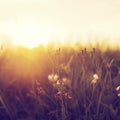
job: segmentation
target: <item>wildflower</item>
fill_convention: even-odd
[[[118,97],[120,97],[120,84],[117,88],[116,86],[116,89]]]
[[[98,75],[99,74],[95,74],[94,73],[93,78],[97,80],[99,78]]]
[[[94,74],[93,77],[93,81],[92,79],[91,84],[96,84],[98,80],[99,79],[98,74]]]
[[[60,78],[59,77],[56,73],[54,76],[54,81],[56,81]]]
[[[52,81],[54,79],[54,75],[53,74],[49,74],[51,75],[48,75],[48,80]]]
[[[56,82],[59,78],[59,76],[57,74],[53,75],[55,74],[52,74],[48,75],[48,80],[51,82]]]

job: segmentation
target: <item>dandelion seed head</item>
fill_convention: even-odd
[[[55,80],[53,81],[57,81],[59,78],[60,77],[56,74],[55,74],[53,79]]]
[[[98,78],[99,80],[98,74],[95,73],[93,76],[93,78],[97,80]]]
[[[53,74],[49,74],[51,75],[48,75],[48,80],[52,81],[54,79],[54,75]]]
[[[48,80],[51,82],[56,82],[59,78],[60,77],[56,74],[52,74],[48,75]]]

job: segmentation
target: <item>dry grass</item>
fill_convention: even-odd
[[[119,50],[110,50],[102,51],[98,49],[94,49],[90,50],[78,48],[77,49],[62,47],[56,50],[52,49],[49,45],[49,49],[40,47],[32,50],[28,50],[24,48],[20,48],[16,50],[9,50],[1,52],[0,59],[0,119],[3,120],[119,120],[120,118],[120,96],[119,98],[120,89],[116,87],[120,86],[120,65]]]

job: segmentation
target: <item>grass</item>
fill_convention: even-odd
[[[3,120],[120,120],[120,98],[119,96],[120,92],[120,88],[116,88],[120,85],[120,65],[119,50],[111,50],[109,49],[103,52],[99,49],[86,49],[76,48],[78,49],[62,47],[58,49],[48,48],[39,47],[31,50],[28,50],[24,48],[19,48],[15,51],[16,50],[11,50],[1,51],[0,60],[0,119]]]

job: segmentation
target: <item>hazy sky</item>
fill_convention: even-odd
[[[24,43],[25,42],[31,42],[32,45],[33,43],[33,38],[36,43],[36,44],[40,42],[40,38],[45,40],[51,37],[52,36],[58,36],[61,38],[69,34],[74,34],[82,36],[82,37],[94,35],[104,36],[108,36],[112,38],[120,38],[120,0],[0,0],[0,31],[1,35],[5,34],[9,36],[16,42],[20,43],[20,41]]]

